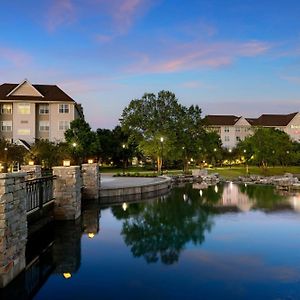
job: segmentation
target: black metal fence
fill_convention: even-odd
[[[53,176],[47,176],[40,178],[36,179],[32,179],[25,181],[26,185],[26,195],[27,199],[26,206],[27,212],[31,212],[35,210],[41,209],[47,203],[53,200],[53,180],[56,178]]]

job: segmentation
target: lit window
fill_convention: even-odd
[[[49,131],[49,121],[40,121],[39,124],[39,131]]]
[[[2,104],[1,107],[1,114],[12,114],[12,104]]]
[[[30,129],[18,129],[18,135],[30,135]]]
[[[69,129],[70,127],[70,122],[68,121],[59,121],[59,130],[61,131],[65,131]]]
[[[1,124],[1,131],[6,132],[11,132],[12,130],[12,121],[2,121]]]
[[[39,113],[40,115],[44,115],[49,114],[49,104],[40,104],[39,107]]]
[[[69,104],[59,104],[59,113],[69,113]]]
[[[18,106],[18,113],[21,114],[30,114],[30,104],[28,103],[19,103]]]

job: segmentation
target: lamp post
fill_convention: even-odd
[[[7,165],[7,155],[8,149],[6,146],[4,149],[5,156],[5,160],[4,171],[3,169],[4,173],[7,173],[7,168],[8,170]]]
[[[162,137],[160,138],[161,146],[161,175],[163,175],[163,146],[164,138]]]
[[[126,145],[124,144],[122,145],[123,151],[123,175],[125,175],[125,149]]]

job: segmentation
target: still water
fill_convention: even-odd
[[[81,219],[77,222],[57,223],[28,243],[27,260],[32,261],[27,270],[6,294],[6,298],[45,300],[74,299],[300,299],[300,194],[279,194],[270,186],[246,186],[229,183],[201,190],[197,184],[174,188],[168,195],[145,201],[104,207],[94,204],[86,205]]]

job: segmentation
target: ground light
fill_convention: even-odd
[[[69,161],[71,160],[63,160],[63,166],[65,167],[69,167],[71,162]]]
[[[91,239],[93,239],[95,235],[94,233],[88,233],[88,237]]]

